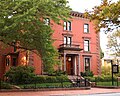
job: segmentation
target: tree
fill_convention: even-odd
[[[116,56],[117,58],[119,56],[120,58],[120,30],[119,30],[117,31],[116,31],[108,35],[108,48],[111,50],[112,54]]]
[[[101,60],[104,56],[104,53],[100,47],[100,58]]]
[[[56,60],[56,56],[58,55],[56,50],[52,45],[52,44],[54,40],[52,40],[51,36],[53,32],[49,24],[47,27],[42,20],[44,18],[49,18],[53,20],[55,22],[59,24],[59,22],[62,18],[62,20],[67,20],[67,17],[68,19],[70,13],[70,9],[67,5],[68,2],[65,0],[1,0],[0,3],[0,41],[5,44],[10,46],[17,47],[14,45],[16,44],[10,43],[14,41],[15,42],[20,41],[18,49],[31,50],[29,51],[37,50],[37,51],[40,55],[42,58],[46,71],[48,71],[48,69],[52,69],[53,68],[53,64],[55,64]]]
[[[112,0],[111,1],[107,0],[102,0],[102,3],[98,6],[96,6],[92,9],[94,10],[90,12],[86,12],[85,15],[85,16],[89,18],[93,21],[94,21],[96,32],[99,32],[101,28],[105,28],[106,33],[107,32],[109,31],[113,31],[113,30],[120,27],[120,0],[119,0],[115,3],[111,2]]]

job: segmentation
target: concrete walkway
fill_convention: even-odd
[[[0,92],[0,96],[66,96],[75,95],[79,95],[77,94],[81,95],[81,96],[86,94],[86,95],[90,94],[94,94],[107,93],[116,93],[120,92],[120,89],[112,89],[98,88],[92,88],[89,90],[69,90],[55,91],[36,91],[22,92]]]

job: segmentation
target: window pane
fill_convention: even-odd
[[[49,25],[50,23],[50,19],[49,18],[45,18],[44,21],[45,25]]]
[[[64,30],[67,30],[67,22],[64,22]]]
[[[89,40],[84,40],[84,51],[89,51]]]
[[[64,37],[64,44],[67,44],[67,37]]]
[[[68,22],[68,31],[71,31],[71,22]]]
[[[71,37],[68,37],[67,45],[68,43],[70,46],[71,42]]]
[[[84,24],[84,32],[87,33],[89,32],[89,25],[88,24]]]
[[[90,71],[90,58],[85,58],[84,61],[85,65],[84,63],[85,69],[85,71]]]

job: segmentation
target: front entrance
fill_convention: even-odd
[[[67,56],[66,59],[66,71],[68,75],[73,75],[74,74],[73,70],[74,72],[73,61],[73,56]]]

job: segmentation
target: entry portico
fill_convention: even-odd
[[[60,45],[59,51],[61,55],[63,66],[62,65],[61,70],[65,71],[68,75],[80,75],[80,51],[83,49],[80,49],[79,45],[69,45],[69,46],[65,44],[61,44],[63,45]]]

